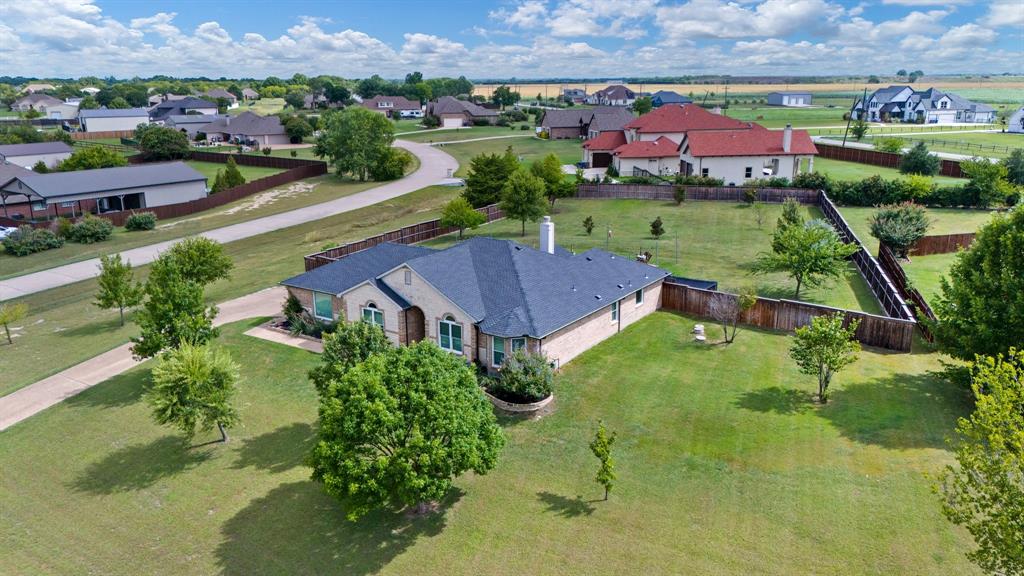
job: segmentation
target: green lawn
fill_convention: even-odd
[[[1024,149],[1024,138],[1021,134],[1003,133],[996,132],[990,133],[966,133],[944,132],[934,134],[902,136],[897,136],[904,140],[906,146],[910,146],[919,141],[924,142],[929,150],[987,157],[1008,157],[1012,149]]]
[[[247,111],[250,111],[259,115],[264,116],[276,114],[288,108],[284,98],[261,98],[253,102],[240,102],[237,108],[228,110],[227,114],[237,115]]]
[[[875,175],[888,179],[905,178],[897,169],[888,168],[866,164],[816,157],[814,161],[814,170],[821,173],[825,173],[837,180],[860,180]],[[964,179],[941,176],[936,176],[931,179],[938,185],[961,185],[965,183]]]
[[[23,257],[15,257],[0,251],[0,278],[7,278],[87,259],[132,248],[198,233],[208,230],[326,201],[365,190],[376,185],[373,181],[361,183],[328,175],[288,184],[203,212],[178,218],[160,221],[156,230],[141,232],[130,232],[118,227],[109,241],[93,244],[79,244],[68,242],[61,248],[38,253]],[[255,170],[269,170],[262,167]]]
[[[835,379],[831,403],[821,407],[809,401],[814,385],[787,360],[790,337],[745,329],[731,346],[692,344],[693,319],[659,312],[577,358],[556,378],[554,412],[539,420],[502,419],[508,442],[491,474],[460,477],[439,512],[419,519],[392,512],[372,513],[355,524],[345,520],[345,508],[325,495],[303,463],[315,436],[316,399],[304,375],[318,360],[313,354],[240,335],[252,322],[228,327],[220,340],[242,367],[238,401],[242,421],[229,442],[188,449],[174,430],[154,425],[140,394],[146,384],[149,364],[97,386],[0,434],[1,546],[9,573],[196,574],[581,574],[978,574],[965,558],[970,537],[942,519],[930,476],[951,460],[943,440],[967,409],[962,393],[929,373],[939,367],[935,354],[882,354],[869,351]],[[615,449],[618,483],[607,503],[592,478],[597,465],[587,446],[598,418],[619,434]]]
[[[288,277],[303,272],[303,255],[321,250],[325,245],[355,240],[406,225],[437,217],[440,207],[460,191],[455,188],[438,186],[428,188],[373,206],[226,244],[225,248],[234,261],[235,267],[230,280],[216,283],[207,290],[209,300],[215,302],[237,297],[273,285]],[[0,396],[4,395],[124,343],[138,331],[133,324],[119,328],[116,311],[100,310],[91,305],[97,282],[92,279],[20,298],[29,306],[29,317],[17,326],[14,346],[0,346]],[[186,226],[174,234],[195,233],[197,229]],[[143,266],[138,270],[137,278],[143,278],[149,267]],[[5,255],[0,261],[0,266],[6,266],[9,261]],[[156,239],[168,239],[172,235],[159,235]]]
[[[454,129],[426,130],[420,133],[401,135],[396,138],[410,141],[427,143],[432,142],[445,142],[499,136],[532,136],[534,133],[531,125],[521,122],[514,124],[510,127],[496,126],[479,126]],[[528,125],[530,130],[521,130],[522,125]]]
[[[516,137],[471,142],[447,144],[443,146],[443,150],[457,159],[460,165],[456,175],[462,177],[467,176],[471,158],[479,154],[502,153],[510,146],[523,163],[530,163],[550,153],[558,155],[563,164],[573,164],[582,160],[582,149],[580,140],[545,140],[533,137],[520,138]]]
[[[790,124],[795,128],[803,128],[821,126],[839,126],[845,123],[842,117],[846,109],[842,107],[828,108],[823,106],[807,108],[794,108],[775,106],[742,104],[744,105],[731,105],[725,112],[726,116],[745,121],[752,121],[769,128],[783,128],[786,124]]]
[[[656,202],[641,200],[562,200],[557,203],[555,215],[557,243],[577,253],[595,247],[609,250],[629,258],[645,250],[657,255],[655,264],[681,276],[718,281],[721,290],[736,291],[748,285],[754,286],[759,294],[776,298],[794,298],[795,283],[782,273],[755,276],[750,273],[750,266],[761,251],[770,251],[771,236],[782,205],[769,205],[764,226],[758,229],[751,207],[745,205],[716,202],[691,202],[678,206],[671,202]],[[802,291],[799,299],[844,308],[881,314],[881,308],[852,263],[843,279],[819,288]],[[521,223],[505,219],[466,233],[511,239],[537,246],[536,224],[527,223],[527,237],[520,237]],[[650,222],[657,217],[662,217],[666,233],[658,243],[649,235]],[[597,225],[591,236],[586,235],[581,222],[590,215]],[[426,243],[435,246],[446,245],[456,241],[453,235]],[[805,217],[822,217],[817,208],[805,209]],[[611,240],[606,239],[609,226],[613,232]]]
[[[925,208],[932,223],[927,233],[929,235],[941,235],[973,232],[989,221],[993,212],[984,210],[941,208]],[[870,219],[877,209],[872,207],[850,207],[842,206],[839,210],[862,242],[866,245],[873,255],[877,254],[877,240],[870,233]]]
[[[208,186],[212,186],[218,171],[224,169],[225,164],[221,163],[194,161],[190,160],[185,162],[208,178]],[[247,182],[282,172],[282,169],[251,166],[238,165],[238,169]]]
[[[940,278],[948,276],[949,270],[956,258],[956,253],[948,253],[923,256],[912,256],[910,262],[901,262],[901,265],[913,287],[919,290],[929,304],[934,305],[935,299],[941,292]]]

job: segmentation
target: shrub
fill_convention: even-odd
[[[832,186],[832,182],[829,176],[825,173],[813,172],[801,173],[794,177],[792,183],[795,188],[802,188],[830,191]]]
[[[23,256],[63,246],[64,240],[49,230],[43,229],[35,229],[27,225],[23,225],[3,239],[3,244],[6,252],[15,256]]]
[[[520,403],[533,403],[548,397],[552,394],[553,371],[546,357],[521,349],[514,352],[506,358],[500,370],[498,378],[494,380],[490,392],[503,400]]]
[[[294,149],[290,151],[290,155],[292,158],[296,158],[297,156],[297,150]]]
[[[970,199],[972,204],[981,207],[986,207],[1004,202],[1006,198],[1015,192],[1014,188],[1007,180],[1007,166],[992,162],[983,158],[974,158],[968,161],[960,162],[963,173],[971,179],[965,187],[965,192]]]
[[[69,219],[65,217],[59,217],[55,222],[54,226],[53,226],[55,234],[62,239],[66,239],[70,236],[73,226],[73,222]]]
[[[125,222],[124,229],[131,231],[142,231],[155,229],[157,218],[154,212],[143,212],[130,214]]]
[[[937,156],[930,154],[927,148],[923,142],[919,141],[905,154],[901,160],[900,167],[900,172],[906,174],[913,174],[934,175],[938,173],[940,167],[941,161]]]
[[[271,154],[272,150],[270,147],[264,147],[263,149],[262,147],[262,152],[265,156],[269,156]]]
[[[425,116],[422,120],[423,125],[428,128],[435,128],[440,126],[440,119],[436,116]]]
[[[103,241],[109,239],[113,231],[113,225],[110,220],[89,215],[84,218],[72,226],[68,236],[68,239],[74,242],[84,244],[90,244]]]
[[[411,155],[405,150],[394,148],[390,148],[384,158],[379,162],[370,168],[370,176],[375,180],[379,181],[394,180],[404,176],[405,171],[412,162]]]
[[[745,188],[743,194],[743,199],[745,203],[749,204],[753,204],[757,199],[757,190],[754,188]]]
[[[484,118],[474,118],[472,121],[472,125],[477,127],[488,126],[492,124],[488,119]]]
[[[904,140],[896,137],[888,137],[886,138],[880,138],[875,140],[874,144],[874,148],[879,151],[890,153],[901,153],[904,145]]]
[[[531,129],[529,125],[525,124],[524,124],[520,126],[520,130],[525,131],[529,130]]]
[[[710,187],[719,187],[724,185],[724,179],[718,178],[693,175],[687,176],[677,175],[675,183],[681,185],[705,186]]]
[[[925,235],[931,223],[927,216],[924,207],[910,202],[906,202],[898,205],[884,205],[870,218],[871,235],[891,247],[897,257],[906,257],[909,250],[919,239]]]
[[[609,165],[607,168],[606,172],[606,176],[611,177],[618,177],[619,175],[618,171],[617,170],[614,166],[615,165]]]

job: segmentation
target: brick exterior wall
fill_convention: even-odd
[[[576,127],[557,127],[548,129],[550,139],[578,139],[582,133],[580,128]]]
[[[288,292],[296,296],[304,308],[312,315],[314,314],[313,303],[313,291],[307,289],[303,289],[291,287],[287,287]],[[332,311],[336,322],[345,320],[345,310],[344,299],[332,295]]]
[[[384,281],[407,300],[421,309],[424,313],[425,337],[439,345],[439,324],[442,318],[451,315],[462,328],[463,354],[471,361],[476,359],[477,336],[474,321],[454,304],[413,271],[411,275],[411,284],[405,284],[405,270],[411,270],[403,265],[382,278]]]
[[[388,338],[396,345],[405,343],[405,312],[386,296],[375,286],[364,284],[345,293],[344,298],[346,317],[354,321],[362,321],[362,309],[372,303],[383,313],[384,321],[384,331]]]

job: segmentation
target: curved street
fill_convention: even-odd
[[[355,210],[398,197],[440,182],[452,176],[458,168],[458,163],[452,156],[428,144],[399,140],[394,145],[403,148],[419,157],[420,165],[417,170],[401,179],[341,198],[207,231],[199,235],[225,243]],[[0,281],[0,301],[8,300],[95,277],[98,273],[99,259],[89,259]],[[121,256],[136,266],[152,262],[160,253],[182,239],[178,238],[120,252]]]

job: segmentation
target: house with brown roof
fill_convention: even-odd
[[[229,102],[229,106],[236,104],[238,99],[235,95],[222,88],[214,88],[207,91],[203,96],[211,101],[216,102],[220,98],[224,98]]]
[[[736,131],[696,131],[687,133],[680,147],[680,171],[686,175],[708,176],[722,179],[729,185],[740,184],[748,180],[767,177],[779,177],[792,178],[801,173],[805,160],[807,172],[813,171],[813,160],[818,151],[806,130],[795,130],[789,125],[782,131],[767,129],[754,123],[751,129]]]
[[[499,114],[496,110],[488,109],[469,101],[456,99],[450,96],[444,96],[428,103],[426,115],[438,118],[441,127],[448,128],[455,128],[482,123],[496,124]]]
[[[205,133],[208,139],[247,145],[263,147],[291,143],[289,138],[278,116],[263,116],[247,111],[235,116],[224,116],[196,130]]]
[[[592,109],[557,109],[545,111],[540,124],[550,139],[594,138],[602,132],[622,130],[625,125],[635,118],[629,110],[619,107],[600,107]]]
[[[637,95],[635,92],[622,85],[611,85],[588,96],[586,100],[588,104],[607,106],[630,106],[635,102]]]
[[[389,96],[379,95],[372,98],[362,100],[361,106],[373,111],[382,113],[391,118],[397,116],[403,118],[419,118],[423,117],[422,105],[417,101],[411,101],[402,96]]]
[[[251,88],[247,87],[241,90],[243,99],[248,100],[255,100],[259,98],[259,93],[255,90]]]

